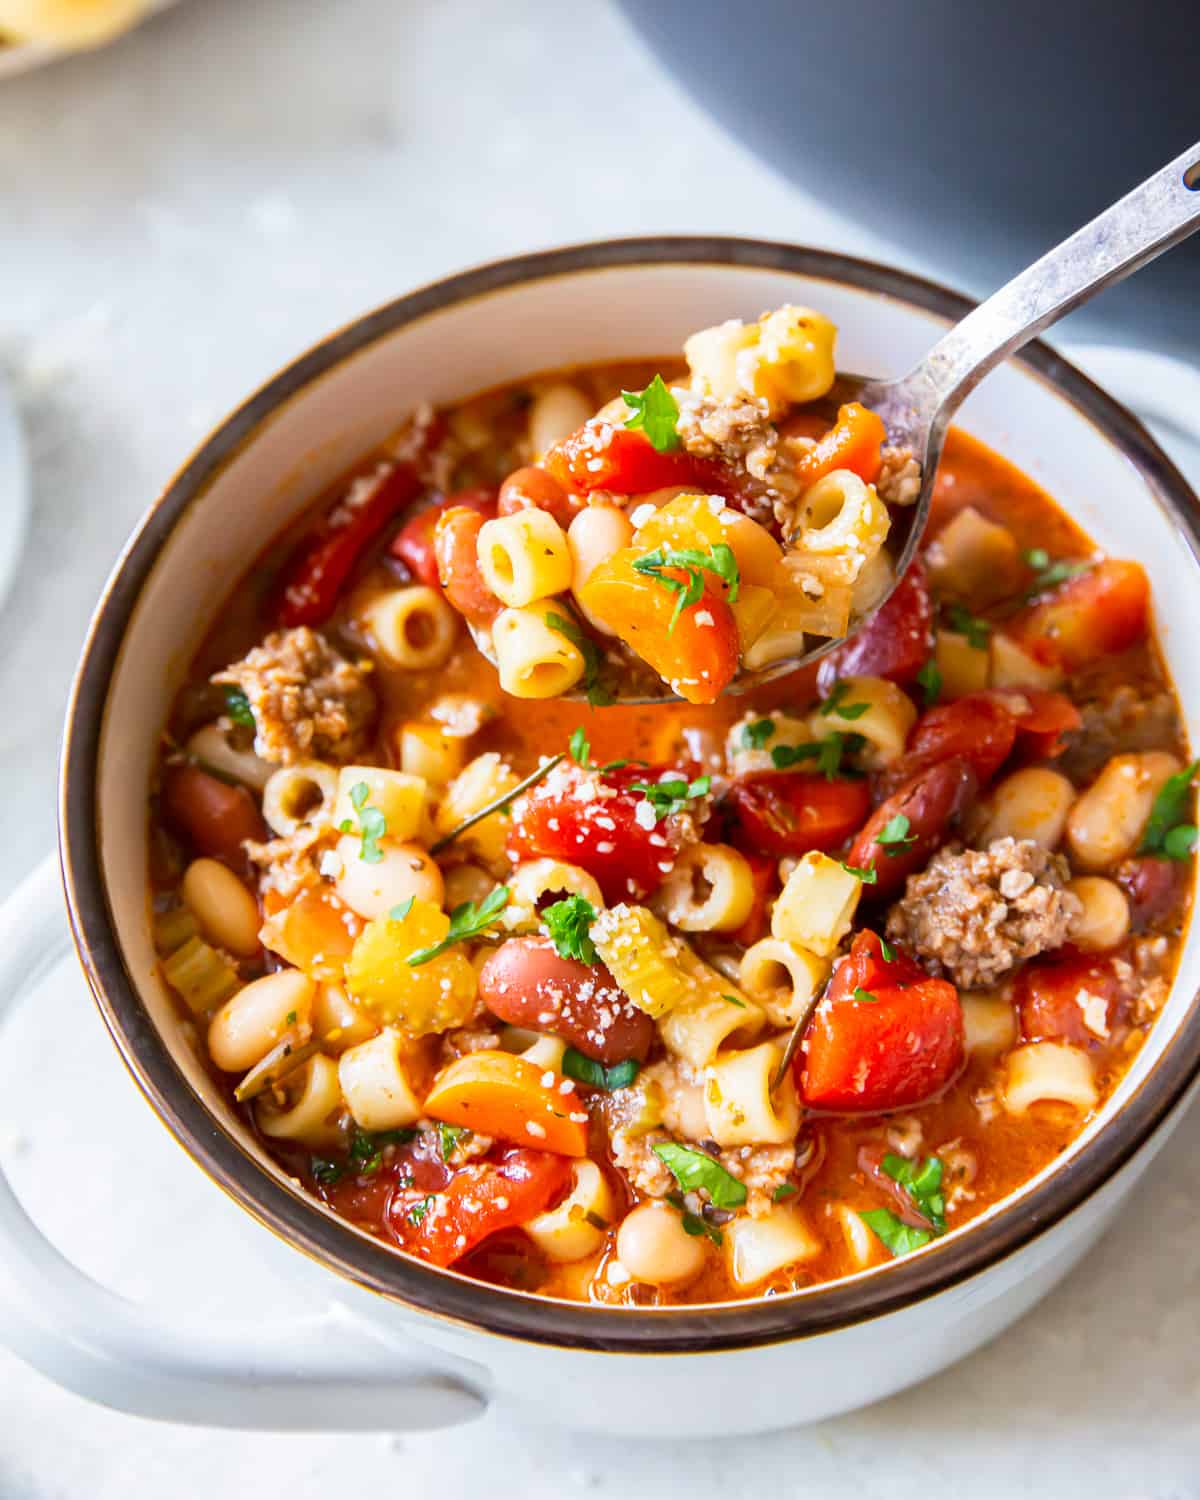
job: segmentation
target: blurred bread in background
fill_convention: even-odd
[[[44,43],[63,48],[84,48],[102,44],[140,20],[150,7],[150,0],[0,0],[0,44],[31,42]]]

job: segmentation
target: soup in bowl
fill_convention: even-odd
[[[648,1392],[686,1428],[711,1358],[728,1360],[731,1430],[780,1425],[856,1405],[930,1373],[1020,1314],[1083,1252],[1161,1140],[1197,1069],[1187,715],[1197,668],[1180,646],[1196,574],[1193,497],[1136,423],[1046,350],[1035,349],[973,394],[947,450],[923,560],[872,616],[891,581],[886,536],[918,477],[867,413],[838,398],[833,368],[898,374],[961,309],[951,295],[883,269],[779,246],[686,240],[587,247],[468,273],[366,317],[286,370],[199,450],[132,542],[97,617],[75,693],[65,765],[65,857],[77,934],[109,1025],[156,1108],[217,1181],[279,1234],[355,1283],[343,1296],[373,1326],[412,1329],[546,1415],[645,1431]],[[868,623],[814,668],[739,697],[722,691],[760,647],[839,636],[852,612]],[[616,706],[603,700],[628,680],[679,700]],[[767,313],[814,339],[771,341]]]

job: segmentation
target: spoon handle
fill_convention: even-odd
[[[1200,228],[1200,145],[1195,144],[1004,285],[953,328],[933,348],[902,385],[918,388],[926,412],[940,406],[939,421],[944,424],[964,398],[993,368],[1050,325],[1106,287],[1122,279]]]

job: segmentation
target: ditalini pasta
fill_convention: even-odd
[[[1195,772],[1149,625],[1147,581],[1138,565],[1104,557],[1033,484],[962,433],[949,433],[928,544],[896,589],[892,518],[920,490],[920,469],[835,374],[836,329],[818,310],[785,306],[753,322],[716,322],[687,341],[683,360],[552,371],[406,421],[258,565],[224,603],[168,725],[150,798],[152,936],[188,1042],[200,1050],[256,1144],[328,1206],[400,1253],[523,1291],[633,1308],[779,1295],[915,1254],[1021,1189],[1106,1105],[1168,994],[1191,894]],[[876,609],[816,670],[736,695],[734,678],[841,634]]]

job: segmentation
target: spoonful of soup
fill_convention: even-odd
[[[890,598],[913,563],[930,511],[934,480],[950,420],[962,401],[993,368],[1059,318],[1200,228],[1200,148],[1197,144],[1005,285],[943,336],[907,376],[887,382],[836,373],[836,328],[821,312],[784,305],[749,324],[734,320],[700,331],[685,342],[686,373],[624,392],[504,481],[495,517],[469,506],[451,507],[438,520],[434,543],[441,583],[510,694],[523,698],[584,697],[594,704],[680,698],[700,704],[749,690],[835,650]]]

